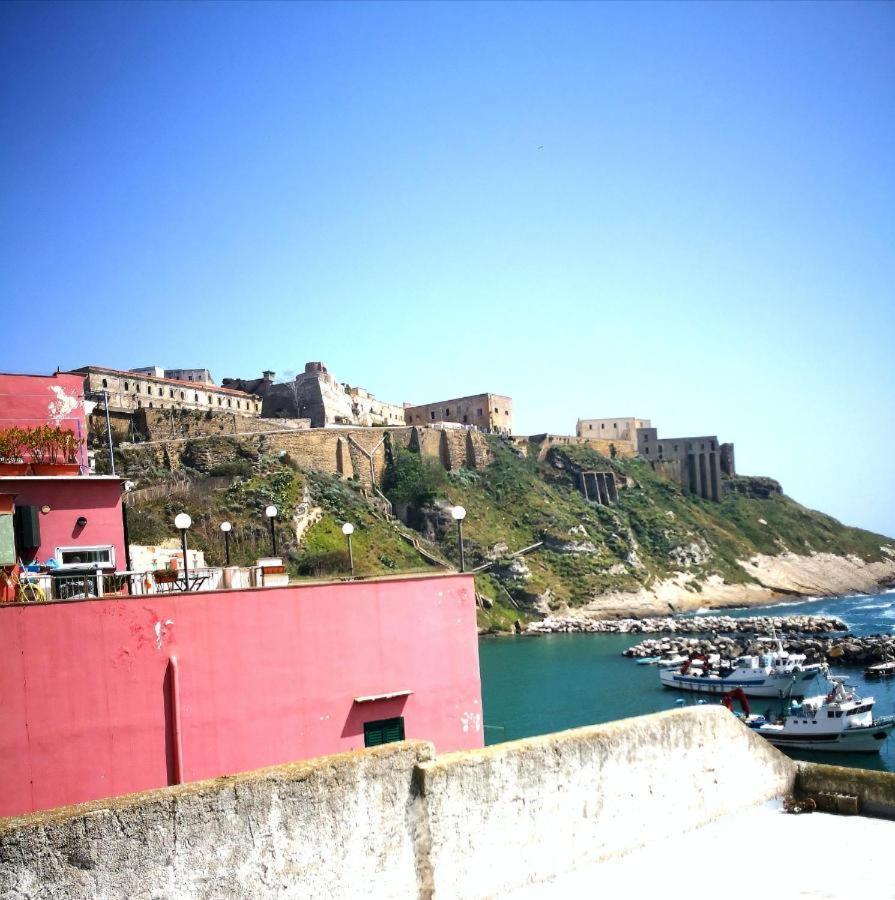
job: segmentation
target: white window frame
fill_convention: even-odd
[[[115,549],[114,545],[93,545],[89,546],[67,546],[57,547],[54,554],[57,564],[57,570],[65,570],[75,568],[80,568],[86,565],[93,565],[93,563],[63,563],[63,553],[79,553],[103,551],[108,551],[109,559],[108,563],[96,564],[101,570],[116,570]]]

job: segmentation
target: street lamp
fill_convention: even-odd
[[[452,518],[457,522],[459,550],[460,554],[460,568],[461,572],[465,572],[465,560],[462,525],[463,521],[466,516],[466,511],[464,507],[458,505],[453,507],[451,511]]]
[[[225,545],[225,552],[226,566],[230,567],[230,560],[229,537],[232,526],[230,522],[225,521],[221,523],[220,528],[224,535]]]
[[[349,560],[350,573],[353,578],[354,572],[354,567],[352,543],[352,535],[354,531],[354,527],[353,524],[345,522],[342,527],[342,533],[346,536]]]
[[[277,556],[276,536],[275,529],[274,520],[278,513],[277,507],[273,505],[268,505],[265,510],[265,514],[268,519],[271,538],[272,554],[273,558]]]
[[[185,590],[189,591],[189,576],[187,554],[187,531],[190,527],[192,523],[191,517],[186,513],[179,513],[174,520],[175,526],[181,533],[184,575]]]

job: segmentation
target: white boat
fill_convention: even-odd
[[[847,752],[879,752],[884,741],[895,726],[895,715],[874,719],[872,710],[875,702],[873,698],[861,698],[854,690],[846,688],[844,676],[832,676],[833,689],[827,694],[809,698],[798,704],[792,703],[786,715],[775,722],[769,722],[763,717],[747,716],[746,723],[773,744],[783,749]]]
[[[865,668],[864,673],[865,677],[878,678],[890,677],[895,676],[895,661],[889,660],[880,663],[871,665]]]
[[[662,685],[674,689],[713,694],[723,694],[739,687],[749,696],[784,698],[804,696],[823,667],[821,663],[807,664],[805,655],[787,653],[778,640],[776,650],[756,656],[741,656],[732,663],[713,666],[710,660],[700,655],[692,656],[678,668],[667,668],[660,670],[659,677]]]

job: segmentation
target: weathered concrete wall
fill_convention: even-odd
[[[433,758],[430,743],[408,742],[18,818],[0,822],[0,897],[84,898],[89,897],[379,897],[472,898],[502,896],[526,884],[554,879],[577,867],[673,835],[792,791],[797,766],[719,707],[705,705]]]
[[[13,819],[0,822],[0,897],[39,895],[46,898],[127,897],[376,897],[471,898],[501,896],[529,883],[553,879],[577,867],[667,837],[792,791],[797,766],[719,707],[705,705],[438,757],[429,743],[408,742]]]
[[[895,774],[870,770],[813,763],[799,762],[796,786],[796,791],[799,796],[806,797],[824,793],[843,794],[857,797],[859,811],[865,814],[895,819]]]
[[[417,869],[413,822],[408,810],[414,764],[432,758],[432,744],[416,741],[328,757],[28,816],[0,821],[0,897],[78,900],[90,898],[212,898],[297,897],[352,898],[368,896],[409,898],[417,895]]]
[[[619,721],[442,757],[420,765],[418,785],[428,827],[429,852],[424,895],[445,898],[502,896],[530,882],[551,879],[587,861],[617,854],[792,791],[796,765],[719,706],[704,706]]]

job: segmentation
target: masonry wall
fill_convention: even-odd
[[[363,722],[404,716],[407,737],[431,740],[440,751],[482,746],[483,736],[473,578],[465,575],[381,579],[362,582],[40,604],[0,606],[0,698],[0,816],[15,814],[212,777],[364,746]],[[410,691],[392,699],[355,701],[359,698]]]
[[[355,477],[365,486],[381,483],[387,464],[388,443],[441,459],[446,468],[453,469],[463,467],[484,468],[490,457],[487,441],[483,434],[458,428],[455,435],[447,436],[444,429],[392,428],[283,429],[251,435],[196,435],[190,438],[170,439],[158,438],[152,443],[132,445],[125,450],[129,453],[150,453],[157,465],[178,468],[186,454],[194,461],[198,456],[207,458],[206,470],[237,458],[240,448],[267,453],[288,452],[298,465],[349,478]],[[204,450],[202,441],[210,442]]]
[[[29,896],[39,891],[43,898],[257,897],[350,898],[361,896],[449,898],[501,897],[534,882],[547,882],[583,865],[695,828],[708,821],[792,792],[797,765],[715,705],[673,711],[433,758],[431,747],[423,743],[399,744],[218,780],[0,822],[0,896]],[[885,774],[891,792],[895,775]]]
[[[606,440],[565,435],[539,434],[516,439],[517,443],[524,440],[537,447],[537,461],[543,461],[552,447],[573,446],[583,446],[592,449],[603,456],[609,458],[616,456],[623,458],[630,458],[636,455],[636,448],[632,442],[625,440]]]

